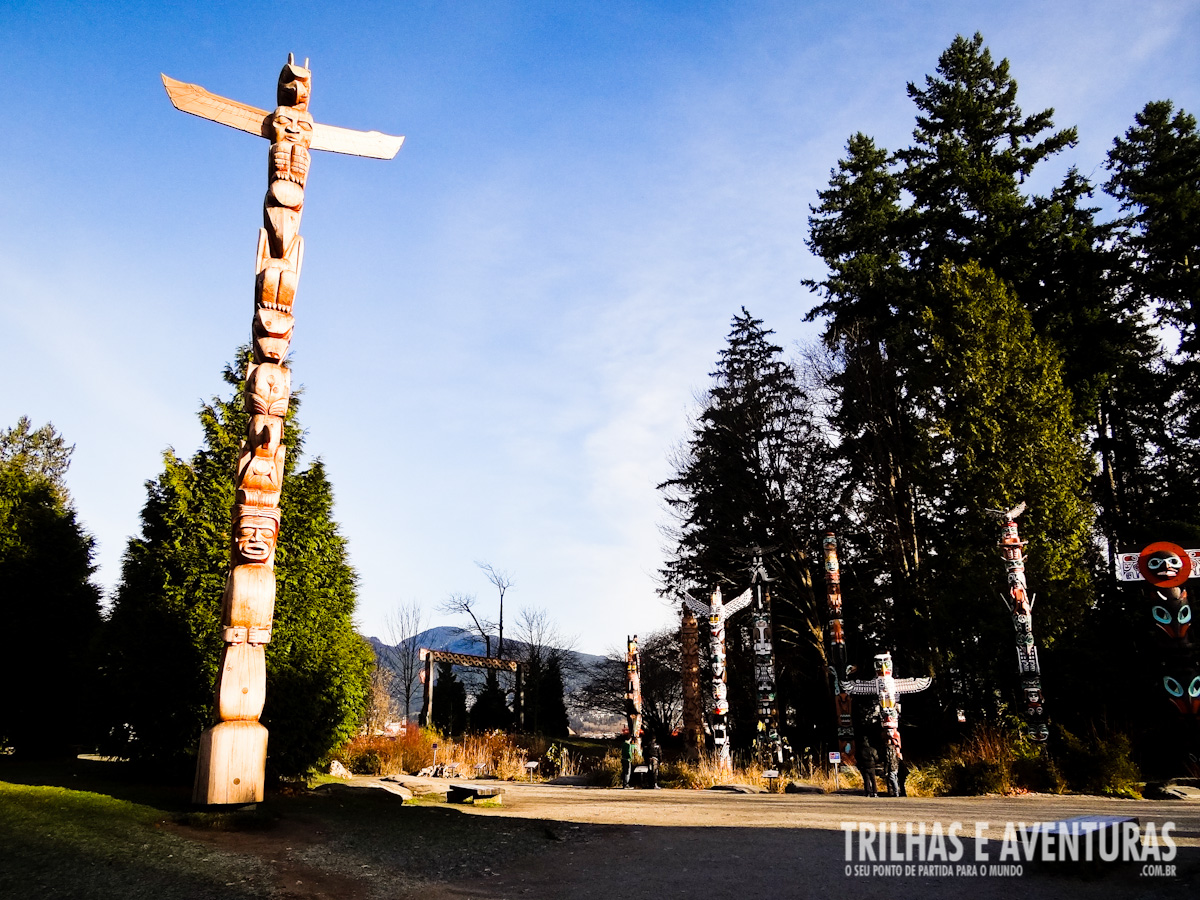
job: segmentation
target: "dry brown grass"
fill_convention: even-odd
[[[458,739],[445,738],[433,729],[414,729],[398,736],[360,735],[348,742],[335,756],[353,773],[373,775],[414,774],[434,764],[441,766],[457,765],[457,775],[464,777],[487,776],[503,780],[530,779],[525,763],[538,760],[539,766],[534,771],[533,780],[543,780],[556,774],[574,774],[579,761],[566,747],[552,746],[546,739],[535,736],[515,737],[502,732],[463,736]]]

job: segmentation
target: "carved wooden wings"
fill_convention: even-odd
[[[177,109],[260,137],[269,137],[268,123],[271,115],[268,111],[215,95],[198,85],[180,82],[163,74],[161,78],[171,101]],[[382,159],[394,159],[405,137],[388,135],[375,131],[363,132],[314,122],[311,149]]]
[[[747,606],[753,599],[752,589],[748,589],[729,603],[722,604],[723,618],[727,619],[731,616]],[[682,593],[683,602],[696,613],[706,617],[712,615],[713,610],[711,606],[696,599],[685,589]]]

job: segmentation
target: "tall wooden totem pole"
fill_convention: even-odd
[[[1034,743],[1044,744],[1049,736],[1043,697],[1038,653],[1032,630],[1032,610],[1036,597],[1029,594],[1026,582],[1023,549],[1027,543],[1020,540],[1016,519],[1027,508],[1024,502],[1009,510],[986,510],[989,514],[1002,521],[999,546],[1006,565],[1007,594],[1001,596],[1011,614],[1015,631],[1017,658],[1027,736]]]
[[[885,774],[889,796],[900,796],[903,792],[899,776],[899,764],[903,757],[899,726],[901,707],[899,695],[923,691],[931,685],[932,679],[927,677],[895,679],[893,675],[893,663],[890,652],[875,654],[874,663],[876,677],[868,682],[859,680],[844,682],[842,688],[851,695],[874,697],[883,733],[885,756]]]
[[[685,603],[682,609],[681,638],[681,667],[685,758],[690,761],[697,761],[704,748],[703,716],[703,703],[700,691],[699,674],[699,631],[695,612]]]
[[[637,636],[627,637],[627,688],[625,696],[625,711],[629,736],[636,746],[640,747],[642,728],[642,702],[640,678],[640,659]]]
[[[769,768],[782,760],[776,697],[776,678],[773,646],[770,595],[767,585],[772,579],[766,573],[761,551],[756,549],[751,568],[751,590],[753,594],[753,648],[755,664],[754,670],[758,704],[756,744],[760,760],[765,767]]]
[[[697,600],[687,592],[683,592],[684,603],[692,608],[695,612],[708,618],[710,634],[710,660],[712,672],[713,701],[711,726],[714,742],[714,753],[718,767],[726,771],[732,771],[732,759],[728,736],[728,703],[725,634],[725,623],[728,618],[748,605],[752,599],[752,593],[749,589],[728,604],[723,604],[719,586],[712,595],[710,604],[705,604]]]
[[[290,55],[278,78],[277,105],[273,113],[214,95],[200,87],[161,76],[172,103],[180,110],[269,139],[268,186],[264,204],[264,227],[259,230],[252,332],[252,358],[247,368],[245,402],[250,423],[236,469],[230,569],[222,602],[223,652],[216,682],[215,724],[201,736],[193,798],[197,804],[244,804],[263,800],[268,730],[258,722],[265,700],[265,645],[270,641],[275,595],[274,556],[280,524],[280,502],[286,447],[282,444],[283,424],[290,400],[290,371],[285,364],[294,325],[293,308],[305,246],[299,231],[311,148],[390,160],[404,139],[373,132],[357,132],[316,123],[308,110],[312,73]]]
[[[840,584],[840,565],[836,537],[832,532],[827,532],[822,543],[827,600],[826,650],[834,702],[835,722],[839,750],[843,763],[855,765],[855,740],[852,713],[852,699],[845,686],[854,668],[848,664],[848,656],[845,642]]]
[[[1192,613],[1187,581],[1200,576],[1200,550],[1186,550],[1173,542],[1158,541],[1147,546],[1139,553],[1119,554],[1118,577],[1121,581],[1142,581],[1144,621],[1153,635],[1152,648],[1158,663],[1155,670],[1156,698],[1168,701],[1173,710],[1170,721],[1160,721],[1157,748],[1161,767],[1194,775],[1200,772],[1200,649],[1191,634]]]

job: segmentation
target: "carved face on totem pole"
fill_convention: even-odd
[[[1192,572],[1192,561],[1188,554],[1176,545],[1166,542],[1159,542],[1146,547],[1139,556],[1137,566],[1149,586],[1148,596],[1151,606],[1151,616],[1161,636],[1168,639],[1172,644],[1179,643],[1190,647],[1191,640],[1188,635],[1192,614],[1187,591],[1184,584]]]
[[[875,673],[877,677],[887,677],[892,675],[893,671],[893,664],[890,652],[875,655],[874,660]]]
[[[255,361],[281,363],[289,350],[294,325],[294,316],[287,312],[260,306],[256,309],[252,332]]]
[[[1025,703],[1025,713],[1028,718],[1036,718],[1041,716],[1043,712],[1043,698],[1040,688],[1034,687],[1027,687],[1023,690]]]
[[[311,89],[311,72],[307,65],[307,58],[304,67],[295,63],[294,55],[289,53],[288,61],[281,70],[277,84],[277,105],[292,107],[303,110],[307,110]]]
[[[276,109],[270,120],[272,143],[270,154],[271,166],[269,177],[271,181],[282,180],[294,183],[301,190],[296,198],[275,197],[284,207],[297,208],[303,199],[303,188],[306,182],[310,161],[309,150],[311,146],[313,129],[313,117],[308,112],[290,107],[282,106]]]
[[[771,635],[769,626],[765,617],[761,615],[755,618],[753,633],[754,637],[753,649],[756,654],[763,655],[772,653]]]
[[[725,652],[723,642],[718,643],[715,640],[711,649],[711,657],[710,662],[714,680],[723,680],[725,675],[726,667]]]
[[[1192,561],[1188,554],[1181,547],[1169,542],[1156,542],[1146,547],[1138,557],[1137,565],[1144,579],[1155,588],[1172,588],[1181,586],[1192,575]]]
[[[713,690],[713,710],[714,715],[725,715],[729,712],[728,702],[727,687],[724,681],[714,681]]]
[[[1168,637],[1174,640],[1190,643],[1188,636],[1192,614],[1187,598],[1187,592],[1179,588],[1168,588],[1154,591],[1156,602],[1152,604],[1151,613],[1156,626]]]
[[[1162,680],[1163,686],[1171,702],[1182,715],[1192,717],[1200,715],[1200,677],[1193,669],[1186,669],[1176,673],[1179,677],[1172,675],[1165,675]]]
[[[239,506],[235,508],[234,525],[234,564],[269,564],[273,563],[279,527],[279,511],[275,509]]]

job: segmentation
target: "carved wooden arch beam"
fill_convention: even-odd
[[[418,657],[422,660],[430,659],[434,662],[448,662],[455,665],[511,671],[519,671],[523,666],[519,661],[499,659],[481,656],[420,648]]]

